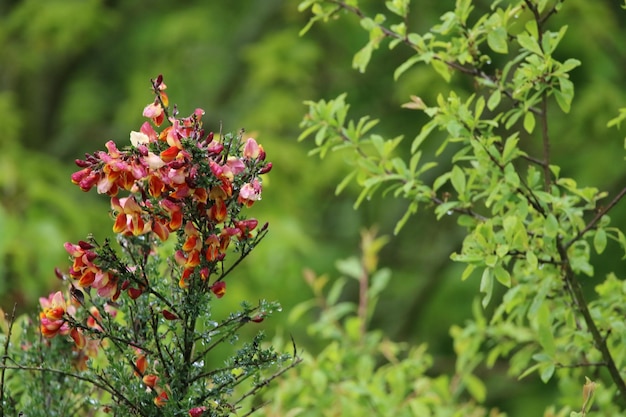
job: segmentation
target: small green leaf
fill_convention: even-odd
[[[437,59],[433,59],[431,63],[432,63],[433,68],[443,77],[446,82],[449,82],[451,78],[451,71],[447,64],[446,63],[442,61]]]
[[[555,216],[551,213],[547,215],[547,217],[544,224],[544,234],[549,237],[556,237],[557,234],[559,229],[559,225],[557,220]]]
[[[368,17],[367,17],[360,19],[360,25],[368,32],[372,30],[377,26],[375,21],[372,19]]]
[[[554,90],[554,94],[558,105],[564,113],[569,113],[571,105],[572,100],[574,95],[574,87],[572,82],[568,79],[561,77],[559,78],[560,90]]]
[[[376,271],[372,277],[371,281],[371,285],[368,292],[368,296],[372,298],[377,296],[386,288],[391,277],[391,271],[388,269],[382,269],[377,271]]]
[[[394,0],[392,1],[386,1],[385,4],[388,9],[393,13],[394,13],[402,17],[406,17],[407,14],[409,1],[407,0]]]
[[[516,156],[518,149],[517,145],[519,141],[519,137],[515,134],[506,139],[502,153],[502,164],[507,164]]]
[[[355,171],[351,171],[337,186],[335,192],[336,195],[339,195],[347,186],[354,178],[357,172]]]
[[[433,191],[437,191],[442,186],[450,179],[451,174],[450,172],[446,172],[434,180],[433,185]]]
[[[497,107],[501,100],[501,92],[498,88],[492,92],[492,93],[489,98],[487,103],[487,107],[492,111]]]
[[[543,53],[536,39],[537,38],[532,37],[526,33],[521,33],[517,36],[517,40],[520,46],[529,51],[541,56],[543,55]]]
[[[540,364],[534,364],[523,372],[518,378],[518,380],[520,380],[524,378],[536,370],[542,365]]]
[[[450,179],[453,187],[459,196],[463,196],[465,192],[466,184],[466,178],[464,173],[462,169],[457,165],[455,165],[452,170]]]
[[[504,27],[501,26],[489,31],[487,37],[487,41],[489,46],[494,52],[504,54],[508,53],[507,37],[507,33]]]
[[[345,277],[340,277],[334,282],[331,288],[328,293],[326,300],[327,304],[331,306],[336,304],[346,283]]]
[[[555,371],[555,365],[552,363],[548,363],[544,365],[543,365],[541,370],[540,377],[542,381],[542,382],[546,383],[550,380],[553,375]]]
[[[492,254],[491,254],[485,257],[485,265],[492,268],[497,264],[498,258],[496,255]]]
[[[525,130],[530,134],[533,132],[535,125],[535,118],[533,113],[529,111],[524,115],[523,125]]]
[[[577,67],[581,65],[581,61],[571,58],[566,60],[566,61],[562,63],[559,69],[562,72],[568,72]]]
[[[336,263],[336,267],[341,273],[357,280],[361,277],[363,273],[363,269],[361,264],[356,257],[350,257],[350,258],[337,261]]]
[[[511,277],[509,272],[500,265],[499,265],[494,268],[494,273],[496,277],[496,278],[500,283],[508,288],[512,287],[511,286]]]
[[[406,223],[410,217],[412,215],[417,212],[418,208],[418,202],[414,200],[410,204],[406,211],[402,217],[396,224],[393,231],[394,235],[397,235]]]
[[[493,284],[494,286],[492,270],[491,268],[485,268],[481,277],[480,290],[481,293],[485,294],[481,302],[484,309],[487,307],[491,299],[493,291]]]
[[[397,68],[394,72],[394,81],[397,81],[401,75],[409,69],[418,62],[423,60],[422,56],[418,54],[411,57],[404,62],[400,65]]]
[[[370,42],[354,55],[353,62],[352,64],[354,68],[359,70],[359,72],[364,73],[367,66],[371,58],[372,52],[372,45]]]
[[[298,304],[291,309],[288,318],[288,322],[295,323],[299,321],[302,316],[314,307],[315,307],[317,300],[312,299]]]
[[[411,153],[415,153],[422,143],[427,138],[437,125],[434,120],[431,120],[422,127],[419,134],[413,141],[411,147]]]
[[[479,378],[472,374],[466,374],[463,378],[463,382],[464,382],[468,391],[477,402],[481,403],[485,401],[487,391],[485,386],[483,382]]]
[[[472,273],[476,267],[476,266],[472,264],[468,264],[462,274],[461,279],[463,281],[465,281]]]
[[[556,347],[552,325],[551,313],[547,303],[544,303],[538,308],[537,315],[535,319],[537,327],[537,338],[539,343],[542,347],[546,355],[551,358],[556,354]]]
[[[597,253],[600,254],[604,251],[607,245],[607,237],[605,229],[601,228],[601,229],[596,230],[593,241],[594,247]]]
[[[526,254],[526,260],[528,264],[532,269],[536,269],[538,265],[538,259],[534,252],[532,250],[528,250]]]

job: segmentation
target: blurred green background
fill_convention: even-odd
[[[4,0],[0,7],[0,306],[5,310],[34,311],[38,298],[58,285],[52,269],[68,266],[63,242],[76,241],[91,233],[100,239],[111,234],[107,197],[83,193],[69,181],[75,159],[102,148],[107,139],[126,145],[130,132],[142,125],[142,109],[152,98],[149,79],[163,73],[170,98],[185,116],[198,106],[206,109],[205,126],[210,130],[236,131],[243,127],[256,136],[274,165],[261,202],[252,209],[255,216],[270,223],[270,234],[229,281],[229,296],[221,300],[230,309],[242,300],[277,299],[287,310],[312,296],[301,275],[304,268],[335,276],[334,261],[357,253],[360,229],[377,224],[382,234],[391,234],[407,203],[389,198],[369,200],[357,211],[351,207],[359,190],[354,186],[336,198],[333,189],[347,171],[339,153],[323,161],[306,155],[312,144],[296,142],[299,122],[306,111],[303,100],[331,99],[346,91],[354,119],[366,114],[382,119],[377,132],[392,137],[404,133],[407,147],[425,119],[419,113],[399,108],[412,93],[431,103],[441,90],[474,90],[469,79],[456,74],[448,85],[428,67],[416,67],[394,84],[392,72],[411,52],[383,48],[376,53],[365,75],[351,69],[352,55],[365,44],[367,35],[352,16],[316,26],[302,38],[298,34],[309,16],[298,13],[296,0],[178,1],[30,0],[18,1]],[[626,102],[626,15],[616,0],[568,0],[551,24],[570,26],[556,58],[578,58],[584,65],[572,72],[577,94],[570,114],[555,117],[551,125],[554,163],[562,165],[562,175],[611,192],[626,184],[623,156],[624,131],[606,130],[606,124]],[[372,324],[396,340],[428,343],[437,360],[436,370],[451,370],[453,362],[449,325],[463,322],[470,314],[470,305],[479,285],[473,278],[460,283],[460,267],[449,260],[449,254],[460,247],[463,232],[451,217],[436,223],[434,215],[423,208],[384,249],[381,264],[394,270],[392,281],[380,303]],[[411,26],[426,32],[455,2],[426,0],[414,2]],[[515,396],[503,384],[495,399],[505,404],[531,394],[550,402],[550,391],[534,384],[515,383]],[[311,352],[321,347],[306,336],[306,323],[287,323],[285,313],[266,324],[268,331],[281,326]],[[625,272],[620,252],[611,245],[595,267],[599,278],[609,271]],[[612,212],[613,220],[623,231],[626,227],[626,211],[622,205]],[[360,1],[363,8],[374,12],[384,7],[381,0]],[[476,1],[477,14],[488,9],[490,1]],[[527,136],[522,146],[531,151],[539,145]],[[356,298],[356,287],[344,297]]]

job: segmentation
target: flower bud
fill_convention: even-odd
[[[94,248],[94,246],[86,241],[80,240],[78,243],[81,249],[86,250],[88,250]]]
[[[163,317],[167,320],[178,320],[179,318],[177,315],[171,312],[166,309],[163,309],[162,312]]]
[[[84,160],[77,159],[76,158],[75,163],[78,167],[85,168],[91,166],[92,164]]]
[[[259,323],[263,321],[264,319],[264,315],[260,314],[251,318],[250,321],[257,323]]]
[[[62,272],[61,272],[60,268],[56,267],[54,269],[55,276],[60,280],[64,280],[65,278]]]
[[[265,174],[270,172],[273,166],[271,162],[269,162],[263,166],[259,171],[259,174]]]

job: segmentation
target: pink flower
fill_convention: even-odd
[[[243,205],[249,207],[253,205],[255,201],[261,200],[261,185],[258,179],[256,177],[251,183],[247,183],[242,186],[238,198],[238,202]]]
[[[204,412],[208,410],[209,409],[205,406],[201,406],[203,407],[195,407],[189,410],[188,415],[190,417],[201,417],[204,413]]]
[[[260,155],[263,150],[261,146],[257,143],[255,139],[251,138],[248,138],[244,147],[243,154],[244,158],[255,159],[257,159]]]
[[[144,107],[143,116],[151,119],[156,126],[160,126],[164,119],[164,113],[163,109],[158,101],[156,101]]]
[[[42,312],[40,312],[40,328],[42,335],[48,338],[51,338],[57,335],[58,333],[67,334],[69,330],[69,326],[65,321],[64,316],[66,313],[67,307],[65,299],[63,295],[59,290],[57,292],[49,295],[48,298],[40,298],[39,301],[42,308]]]

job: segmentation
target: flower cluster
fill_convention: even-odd
[[[157,311],[160,318],[170,322],[180,320],[193,329],[193,322],[186,311],[180,309],[155,289],[154,280],[146,271],[147,260],[161,243],[175,235],[177,244],[168,264],[181,292],[197,292],[220,298],[226,294],[225,276],[233,268],[224,267],[228,252],[238,252],[241,260],[266,233],[267,224],[259,228],[257,219],[245,217],[245,210],[261,199],[262,181],[260,176],[270,171],[272,167],[262,146],[243,133],[220,135],[204,131],[202,119],[205,111],[196,108],[188,117],[179,118],[177,108],[170,109],[163,80],[160,76],[151,83],[156,98],[144,108],[143,114],[148,120],[138,130],[130,133],[130,142],[121,148],[112,141],[105,143],[106,150],[93,153],[75,162],[81,169],[72,175],[71,180],[84,191],[94,190],[109,197],[114,230],[122,246],[140,248],[141,256],[126,247],[132,262],[123,261],[107,242],[99,245],[94,238],[64,245],[73,263],[66,274],[57,271],[57,276],[68,282],[70,296],[66,298],[60,291],[41,299],[40,330],[47,339],[59,334],[71,336],[81,359],[81,368],[85,368],[87,360],[96,356],[100,345],[95,343],[107,337],[117,343],[123,342],[135,349],[136,359],[127,359],[130,367],[146,388],[155,394],[152,402],[162,408],[168,401],[168,389],[156,372],[148,371],[147,348],[143,349],[143,340],[116,338],[108,335],[105,323],[110,326],[116,313],[115,306],[133,302],[146,293],[152,294],[161,305]],[[196,415],[202,407],[191,409],[189,415]],[[95,305],[90,308],[86,307],[86,296]],[[184,339],[183,344],[192,343],[194,339]],[[75,311],[82,306],[82,314]],[[160,329],[155,325],[155,335]]]
[[[145,122],[138,131],[130,132],[131,146],[120,151],[113,141],[106,142],[107,152],[101,151],[76,162],[82,169],[72,175],[72,181],[86,192],[96,186],[97,192],[111,196],[111,205],[115,218],[113,232],[128,236],[154,235],[165,241],[171,233],[182,228],[185,242],[176,254],[176,261],[182,268],[179,285],[185,288],[194,273],[204,280],[208,279],[216,263],[222,261],[232,239],[248,240],[259,223],[254,219],[237,219],[241,206],[250,207],[261,198],[262,187],[259,175],[269,172],[273,165],[265,160],[265,151],[252,137],[243,142],[242,136],[218,138],[211,132],[206,135],[202,125],[203,109],[196,109],[189,117],[178,119],[168,113],[168,98],[164,91],[166,87],[160,75],[152,84],[157,97],[142,113],[154,123]],[[105,276],[109,271],[100,271],[93,263],[95,255],[86,244],[75,245],[67,244],[66,248],[75,260],[71,277],[80,277],[78,285],[95,287],[102,297],[119,297],[120,286],[115,276]],[[160,127],[166,118],[170,125],[159,131],[154,129]],[[216,293],[223,294],[224,286],[220,283],[216,288]],[[121,190],[128,191],[128,196],[117,197]]]

